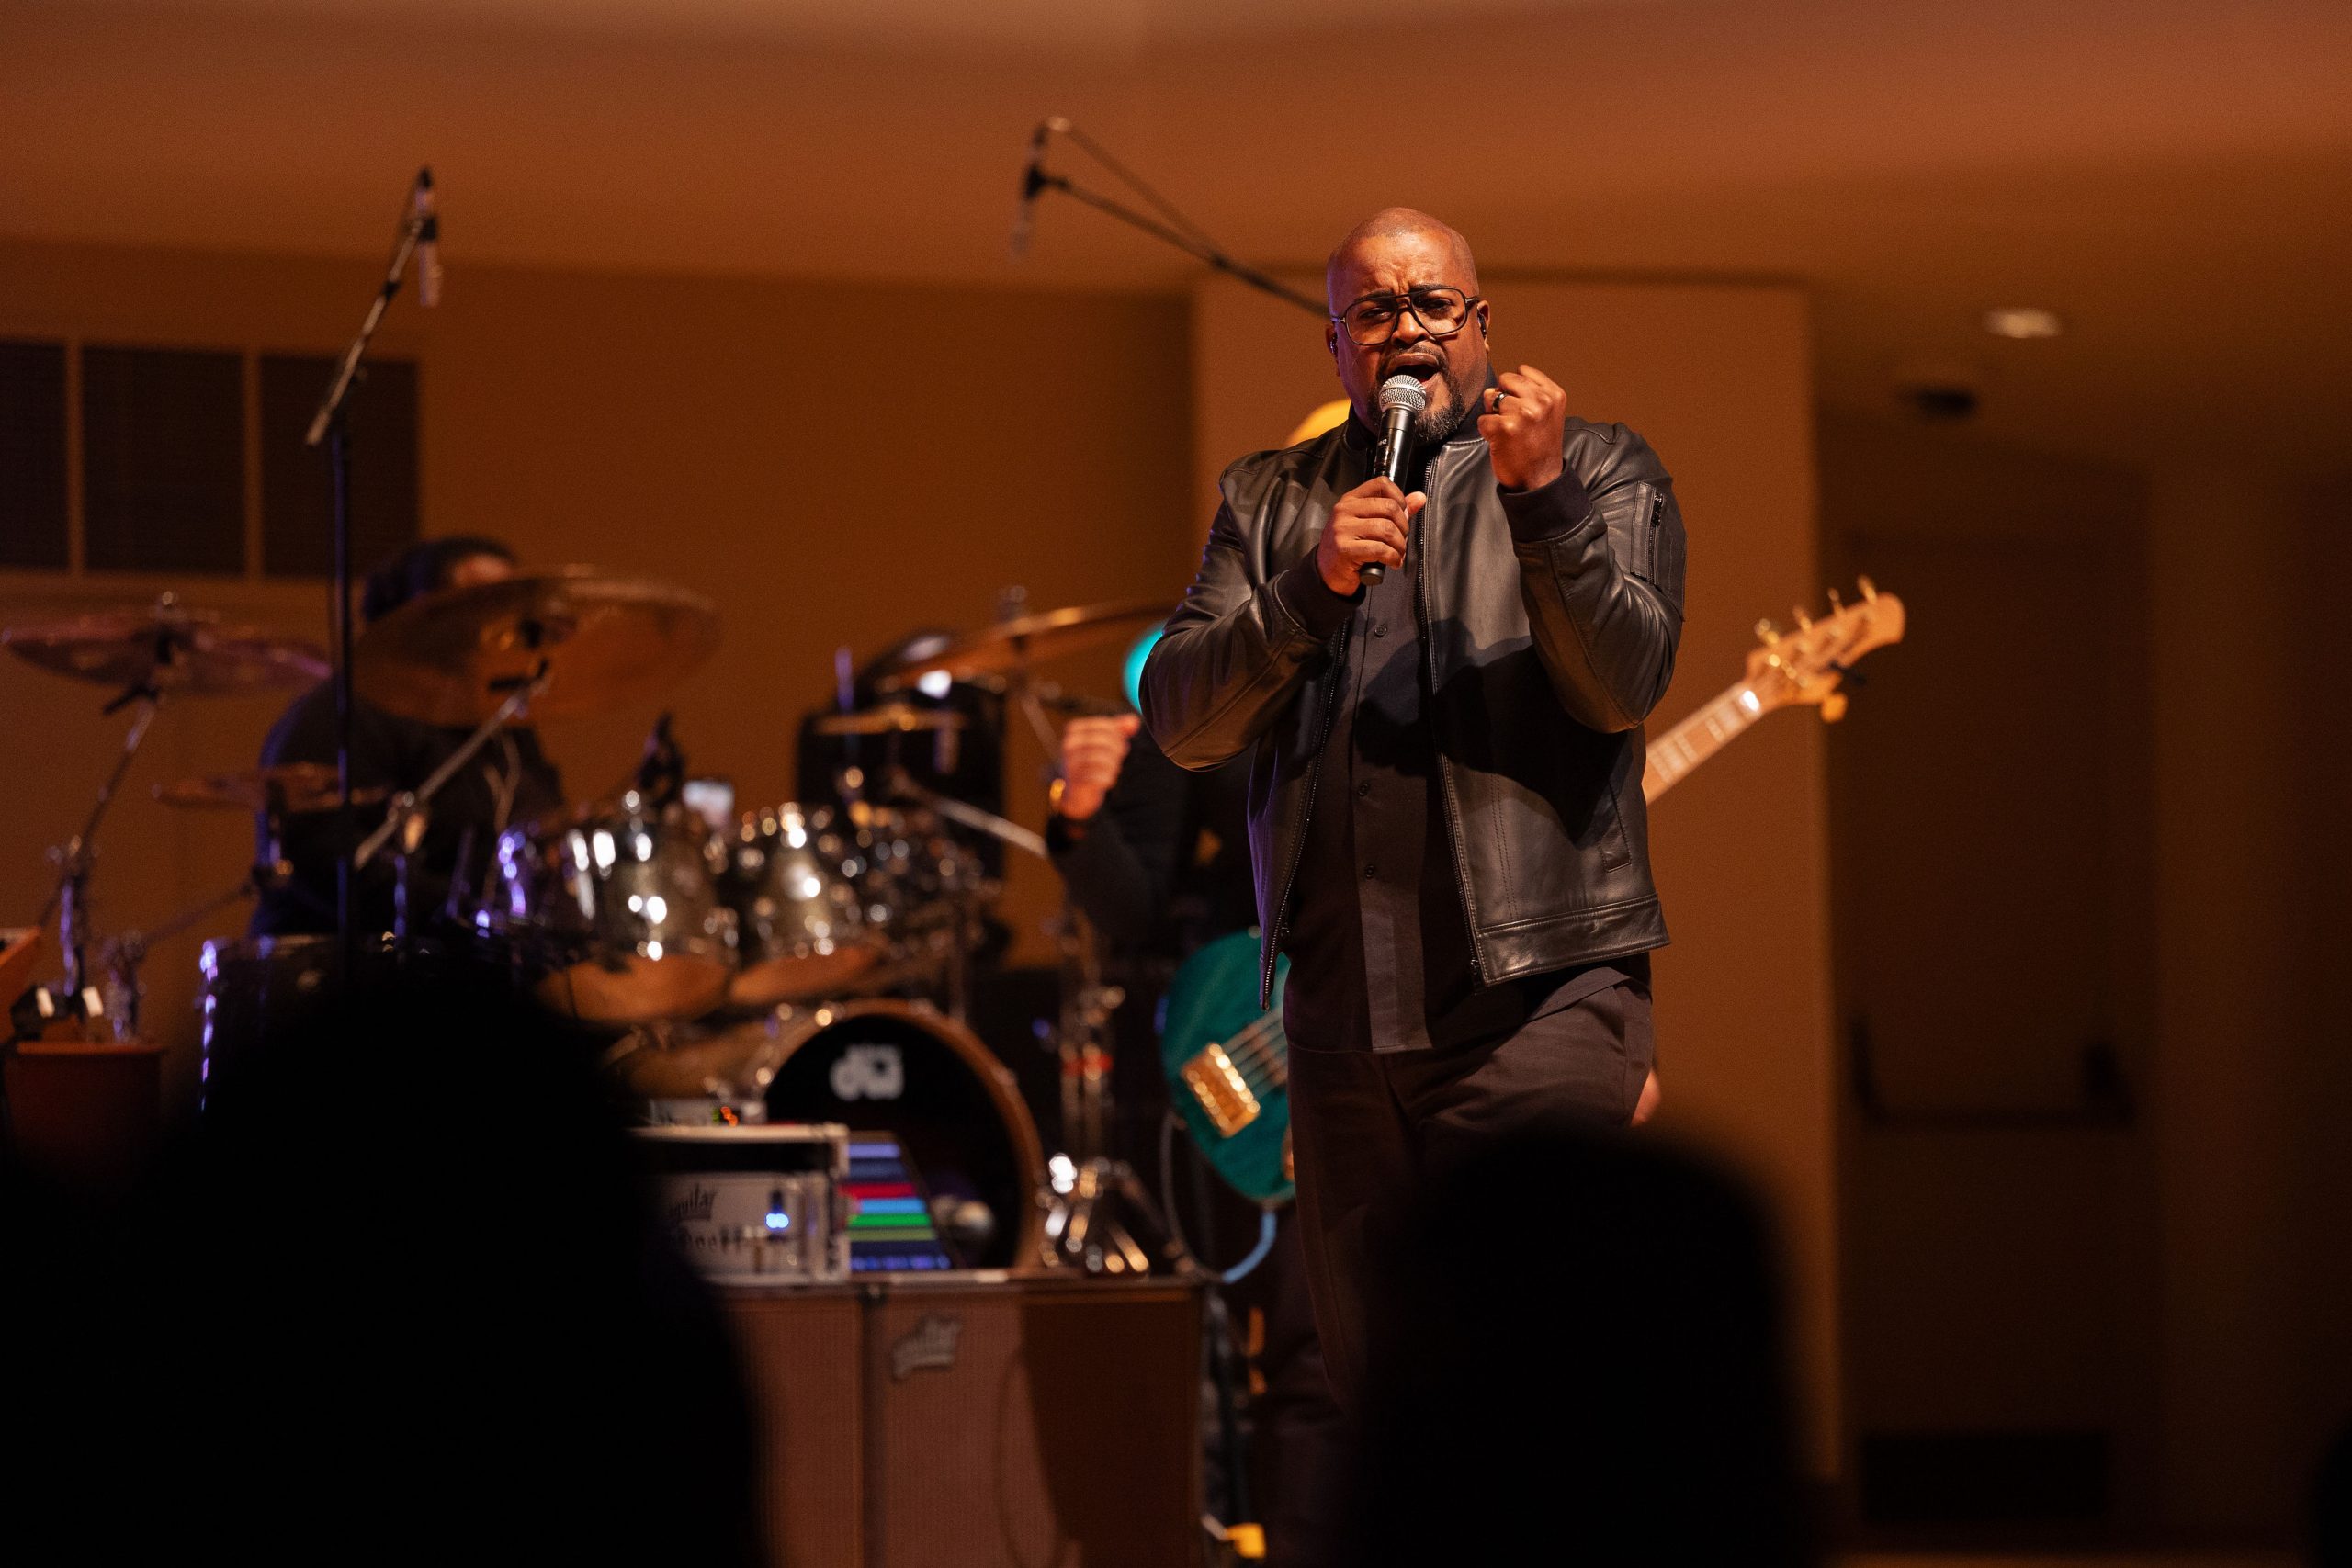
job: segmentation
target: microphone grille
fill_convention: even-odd
[[[1378,407],[1384,412],[1403,409],[1416,414],[1425,412],[1429,401],[1427,394],[1419,381],[1409,375],[1399,374],[1387,379],[1381,387],[1378,399]]]

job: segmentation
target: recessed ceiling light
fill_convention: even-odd
[[[1988,310],[1983,318],[1984,329],[1993,335],[2016,340],[2045,339],[2061,335],[2064,322],[2053,312],[2041,308],[2015,306]]]

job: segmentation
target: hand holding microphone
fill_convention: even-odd
[[[1383,382],[1376,403],[1382,419],[1382,434],[1377,461],[1380,477],[1396,497],[1409,504],[1400,522],[1408,538],[1411,518],[1427,498],[1421,494],[1405,498],[1400,487],[1413,466],[1413,421],[1428,408],[1428,395],[1415,377],[1399,373]],[[1382,555],[1357,558],[1354,581],[1364,584],[1381,583],[1390,564],[1401,565],[1406,543],[1401,539],[1393,542],[1396,557],[1393,562]],[[1326,561],[1325,579],[1338,593],[1353,594],[1354,583],[1338,587],[1331,564]]]
[[[1361,582],[1380,581],[1371,573],[1403,565],[1413,522],[1427,502],[1424,492],[1405,493],[1393,479],[1384,477],[1372,479],[1340,497],[1317,543],[1317,565],[1324,582],[1336,594],[1352,597]]]

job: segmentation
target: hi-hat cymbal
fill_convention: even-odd
[[[883,690],[901,690],[931,673],[944,672],[959,681],[995,674],[1058,659],[1106,642],[1116,641],[1167,617],[1167,604],[1154,600],[1107,603],[1040,613],[1009,620],[956,637],[947,647],[922,660],[902,662],[877,682]]]
[[[335,809],[341,801],[334,765],[304,762],[184,779],[154,786],[153,796],[160,803],[182,808],[219,808],[257,812],[266,809],[289,815]],[[379,787],[353,791],[354,804],[378,805],[386,797],[387,791]]]
[[[886,703],[868,709],[821,716],[811,726],[816,734],[830,736],[861,736],[964,729],[969,726],[967,716],[955,710],[944,708],[920,708],[905,703]]]
[[[541,657],[548,662],[548,684],[529,708],[532,720],[592,715],[657,695],[691,674],[718,646],[718,613],[708,601],[682,588],[650,581],[609,578],[577,567],[440,591],[409,603],[370,626],[358,643],[353,665],[355,686],[367,700],[394,714],[456,728],[480,725],[527,681]]]
[[[122,689],[151,681],[159,692],[174,695],[236,695],[269,690],[306,688],[326,678],[331,670],[324,653],[302,640],[258,626],[230,623],[219,613],[183,606],[168,593],[151,605],[100,610],[48,620],[20,623],[0,630],[0,644],[31,663],[66,676]]]

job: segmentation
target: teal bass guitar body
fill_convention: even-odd
[[[1170,1098],[1196,1145],[1220,1177],[1242,1196],[1262,1203],[1287,1201],[1295,1192],[1290,1156],[1287,1092],[1287,1043],[1279,1020],[1289,960],[1277,960],[1272,1011],[1257,1009],[1261,955],[1259,932],[1245,930],[1214,941],[1192,955],[1174,975],[1164,1000],[1160,1053]]]

